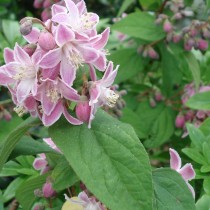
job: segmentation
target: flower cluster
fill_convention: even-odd
[[[192,165],[189,163],[185,164],[182,168],[181,166],[182,162],[180,157],[176,150],[172,149],[169,149],[170,157],[170,168],[178,172],[182,177],[185,181],[193,196],[195,199],[195,192],[193,188],[188,182],[189,181],[195,178],[195,174],[196,175]]]
[[[185,106],[186,103],[189,99],[191,97],[196,93],[196,91],[193,83],[190,84],[186,85],[184,88],[184,90],[181,101],[182,103],[181,111],[177,115],[175,124],[177,128],[181,128],[185,131],[183,135],[183,138],[186,134],[187,135],[185,123],[187,122],[192,123],[197,127],[199,127],[204,120],[210,116],[210,112],[209,111],[199,110],[192,110]],[[210,91],[210,86],[201,86],[198,91],[199,92],[203,92]]]
[[[45,22],[35,18],[26,17],[20,21],[20,30],[29,44],[22,47],[16,44],[13,50],[6,48],[4,52],[5,65],[0,68],[0,85],[7,86],[11,93],[13,100],[16,105],[15,111],[21,116],[26,113],[29,113],[33,116],[38,116],[45,126],[49,126],[56,122],[62,114],[71,124],[78,125],[82,124],[85,120],[90,126],[98,107],[105,105],[113,108],[119,96],[110,88],[116,76],[118,67],[114,70],[112,61],[107,63],[106,56],[108,52],[104,49],[109,37],[109,28],[105,29],[101,34],[97,33],[96,27],[100,19],[97,14],[87,12],[86,6],[84,0],[81,0],[76,3],[71,0],[64,0],[64,6],[54,4],[51,9],[53,17]],[[83,79],[78,76],[78,70],[85,67],[89,68],[90,81],[85,81],[82,88],[73,86],[76,79],[80,81]],[[97,80],[96,69],[104,73],[102,79]],[[74,109],[76,103],[76,114],[79,119],[75,118],[71,113]],[[41,25],[42,29],[35,27],[34,23]],[[80,95],[77,89],[82,89]]]

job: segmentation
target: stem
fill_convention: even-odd
[[[161,14],[162,13],[165,6],[168,0],[165,0],[162,4],[158,11],[157,10],[157,14]]]
[[[0,101],[0,105],[4,105],[12,102],[12,100],[10,99],[6,99],[8,100]]]

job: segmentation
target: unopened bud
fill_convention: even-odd
[[[207,50],[208,46],[208,42],[202,39],[199,39],[197,43],[198,44],[198,48],[203,51],[203,50]]]
[[[79,102],[76,107],[76,114],[78,118],[79,119],[83,122],[88,122],[90,117],[91,107],[89,106],[89,102],[87,101],[83,101],[85,102]]]
[[[32,210],[44,210],[45,208],[45,206],[40,203],[39,203],[35,205]]]
[[[42,8],[43,2],[43,0],[34,0],[33,6],[36,8]]]
[[[198,30],[194,28],[192,29],[188,32],[191,37],[195,37],[198,33]]]
[[[159,57],[159,56],[155,50],[151,47],[149,47],[148,50],[148,56],[153,59],[158,59]]]
[[[43,4],[43,8],[47,8],[51,6],[52,5],[51,0],[44,0]]]
[[[196,117],[201,120],[204,119],[205,119],[206,116],[205,111],[199,110],[198,112],[197,110]]]
[[[183,18],[181,17],[183,17],[181,13],[177,13],[171,18],[174,20],[179,20]]]
[[[206,30],[203,30],[203,36],[208,39],[210,39],[210,32],[207,28]]]
[[[194,117],[194,111],[190,110],[185,114],[185,120],[187,121],[191,121]]]
[[[165,20],[163,27],[164,31],[167,33],[171,32],[173,28],[171,23],[167,20]]]
[[[163,99],[163,97],[161,93],[160,92],[156,92],[155,95],[155,100],[159,102]]]
[[[46,31],[42,31],[40,34],[38,41],[39,46],[44,50],[47,51],[54,49],[56,45],[56,43],[52,34]]]
[[[33,24],[33,22],[31,18],[23,18],[20,22],[20,33],[25,36],[31,33]]]
[[[183,128],[185,124],[185,117],[181,114],[180,114],[176,117],[175,124],[177,128]]]
[[[41,17],[43,21],[46,21],[51,18],[51,11],[48,7],[46,10],[45,8],[41,14]]]
[[[192,50],[192,46],[187,43],[184,44],[184,49],[187,51],[191,51]]]
[[[174,43],[178,43],[182,38],[182,35],[180,34],[174,34],[172,39]]]
[[[35,51],[37,47],[37,45],[35,44],[28,44],[23,47],[23,48],[26,53],[30,56],[32,56]]]
[[[5,109],[3,111],[3,116],[6,121],[10,121],[12,118],[11,114]]]
[[[42,188],[42,192],[44,197],[46,198],[50,198],[55,196],[56,194],[55,190],[52,188],[52,183],[48,182],[44,184]]]
[[[149,101],[151,107],[156,107],[156,103],[154,99],[152,98],[150,98]]]

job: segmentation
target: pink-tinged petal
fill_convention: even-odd
[[[84,60],[86,61],[84,62],[90,63],[96,61],[99,56],[98,51],[93,48],[82,46],[83,47],[78,46],[77,48],[82,55]]]
[[[37,106],[36,101],[31,95],[30,97],[26,98],[25,102],[24,100],[24,106],[28,109],[26,110],[32,111],[36,110],[36,104]]]
[[[61,60],[61,54],[62,56],[61,48],[57,48],[57,49],[52,50],[45,54],[41,60],[39,64],[41,66],[39,67],[46,68],[52,68],[56,66]]]
[[[118,65],[114,71],[112,71],[108,72],[106,75],[106,72],[103,78],[102,77],[101,84],[105,87],[110,87],[113,83],[116,77],[118,70],[119,66]],[[110,69],[108,67],[108,69],[106,71]]]
[[[17,62],[23,63],[27,65],[31,65],[31,63],[32,65],[31,60],[28,54],[16,43],[14,50],[14,57]]]
[[[43,114],[42,121],[45,126],[50,126],[56,122],[60,117],[62,113],[63,109],[63,106],[61,102],[59,102],[54,109],[50,115]]]
[[[91,123],[92,121],[95,117],[95,115],[97,111],[97,106],[91,106],[90,118],[89,119],[88,126],[89,130],[91,127]]]
[[[47,144],[53,149],[56,151],[61,153],[60,149],[58,148],[52,140],[51,138],[43,138],[43,141]]]
[[[104,71],[106,67],[106,56],[104,54],[100,54],[98,59],[95,61],[91,63],[99,70],[102,71]]]
[[[67,99],[72,100],[70,101],[74,101],[76,102],[80,100],[80,95],[78,95],[76,90],[66,85],[66,84],[61,81],[59,81],[59,84],[60,92],[62,95],[63,96]]]
[[[187,185],[192,194],[192,195],[195,200],[195,192],[193,187],[187,182],[186,183]]]
[[[45,91],[42,95],[42,100],[41,98],[42,104],[42,106],[44,114],[49,115],[52,113],[55,108],[57,104],[58,103],[53,103],[50,99],[50,97],[46,96],[46,95]]]
[[[43,153],[39,154],[39,155],[42,159],[46,159],[46,155]]]
[[[110,28],[107,28],[102,32],[101,36],[102,35],[100,40],[99,40],[93,44],[93,47],[96,49],[100,49],[104,48],[104,47],[107,43],[109,38],[110,30]]]
[[[185,181],[191,180],[195,178],[195,172],[192,165],[189,163],[185,164],[179,171],[179,172],[182,176]]]
[[[106,80],[109,76],[110,77],[111,74],[113,70],[113,62],[110,61],[108,64],[107,68],[103,76],[102,80]]]
[[[33,44],[37,43],[40,33],[40,30],[37,28],[32,28],[32,30],[29,35],[24,36],[24,39],[29,43],[35,43]]]
[[[39,170],[43,169],[46,165],[47,167],[48,162],[44,159],[42,158],[35,158],[34,163],[33,161],[33,165],[34,169]]]
[[[69,42],[75,38],[75,34],[74,33],[71,29],[66,26],[62,25],[59,25],[56,31],[55,38],[56,42],[59,46],[63,46],[65,44]]]
[[[96,81],[97,79],[96,73],[94,67],[91,65],[89,65],[89,67],[90,77],[92,81]]]
[[[31,58],[33,64],[35,64],[35,66],[40,62],[42,58],[46,53],[46,51],[44,51],[40,48],[38,49],[36,49],[36,50],[33,54]]]
[[[38,85],[38,81],[36,77],[33,82],[34,84],[32,87],[31,92],[34,97],[37,93]]]
[[[19,69],[21,64],[17,62],[11,62],[4,66],[6,68],[4,70],[7,75],[8,73],[8,76],[12,77],[16,75],[18,72],[17,70]]]
[[[10,48],[5,48],[4,51],[4,57],[5,63],[13,62],[14,60],[14,54],[13,50],[9,49]]]
[[[181,159],[179,155],[175,150],[170,148],[169,150],[170,154],[170,167],[175,170],[177,171],[178,170],[181,168]]]
[[[21,80],[17,87],[17,100],[20,104],[21,103],[30,95],[30,91],[31,91],[34,84],[34,81],[32,80]]]
[[[71,116],[65,107],[64,106],[63,113],[68,122],[74,125],[79,125],[83,124],[83,122]]]
[[[63,80],[67,85],[72,86],[73,83],[76,77],[76,69],[64,56],[61,62],[60,72],[61,76],[61,77]]]
[[[90,98],[89,105],[92,106],[94,106],[92,105],[98,102],[98,98],[99,98],[101,92],[97,85],[94,87],[90,88],[89,92],[90,96]]]
[[[69,12],[68,14],[71,20],[75,20],[77,22],[79,19],[79,12],[77,7],[73,1],[71,0],[64,0],[66,4],[66,6]]]
[[[9,84],[11,84],[15,82],[14,78],[13,80],[9,75],[8,76],[4,67],[0,67],[0,85],[4,85],[5,86]]]
[[[52,17],[59,13],[67,13],[67,9],[63,6],[55,4],[54,3],[51,9],[52,13]]]
[[[79,193],[78,196],[79,199],[87,203],[89,203],[89,198],[85,192],[83,191]]]
[[[76,6],[77,6],[79,13],[80,16],[85,13],[87,12],[86,5],[84,1],[82,0],[78,2]]]
[[[69,15],[65,13],[59,13],[57,14],[52,17],[52,21],[60,24],[69,25],[69,24],[71,21]]]
[[[43,69],[42,74],[44,80],[48,78],[48,79],[55,80],[58,76],[60,72],[60,62],[59,64],[52,68],[47,69]]]

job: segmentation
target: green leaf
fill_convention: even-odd
[[[198,150],[199,151],[201,152],[203,149],[203,143],[204,143],[206,138],[205,137],[203,133],[198,129],[200,128],[196,128],[194,125],[190,124],[187,124],[187,130],[189,134],[191,140],[193,144]]]
[[[113,61],[116,65],[120,65],[117,76],[115,80],[115,83],[119,83],[128,79],[134,76],[143,70],[142,58],[138,55],[136,49],[123,49],[113,52],[109,57],[109,59]]]
[[[4,192],[3,197],[4,202],[7,202],[13,198],[14,198],[15,194],[16,191],[19,186],[23,183],[24,179],[24,178],[19,177],[17,178],[9,184],[9,185]]]
[[[9,158],[12,159],[18,156],[23,155],[34,155],[42,153],[46,153],[50,152],[55,153],[55,150],[51,149],[47,144],[38,142],[38,141],[28,136],[25,136],[21,138],[21,139],[17,144],[14,149]]]
[[[131,126],[120,122],[102,111],[98,111],[97,115],[92,124],[92,128],[88,130],[87,125],[74,126],[65,121],[61,120],[49,129],[50,135],[56,144],[62,151],[64,155],[76,173],[92,193],[109,208],[113,210],[132,209],[132,210],[147,209],[152,209],[152,189],[151,170],[148,156]]]
[[[122,5],[119,11],[117,17],[118,15],[118,17],[122,15],[123,11],[124,13],[128,7],[136,1],[134,0],[124,0]]]
[[[210,143],[208,142],[204,142],[203,145],[203,154],[204,156],[207,160],[210,165],[210,151],[209,153],[210,149]]]
[[[209,130],[210,126],[210,118],[207,118],[201,125],[199,128],[205,136],[210,136],[210,128]]]
[[[194,95],[187,101],[186,106],[188,106],[190,108],[200,110],[210,110],[210,91],[206,91],[208,92],[204,92],[198,93]]]
[[[204,173],[210,172],[210,165],[203,165],[200,170],[203,174]]]
[[[9,156],[22,136],[23,136],[28,129],[38,124],[39,120],[38,119],[30,118],[29,118],[19,125],[18,127],[8,134],[8,135],[4,140],[1,145],[0,152],[0,172],[2,168],[4,163],[6,162]]]
[[[199,151],[195,149],[191,148],[185,148],[181,150],[183,151],[182,152],[194,161],[202,165],[206,165],[207,163],[207,162],[203,155],[199,153]]]
[[[11,47],[14,46],[15,42],[17,38],[21,37],[19,26],[19,24],[17,21],[9,20],[5,20],[7,19],[3,20],[2,21],[2,26],[3,32],[7,39],[10,44]]]
[[[177,172],[170,169],[164,168],[160,168],[162,169],[157,169],[153,171],[153,177],[155,193],[156,202],[157,210],[176,210],[174,209],[181,210],[195,210],[195,207],[194,200],[190,191],[184,180],[182,178]]]
[[[203,183],[203,187],[206,194],[210,195],[210,178],[205,178]]]
[[[2,191],[0,189],[0,210],[6,210],[4,209],[3,200]]]
[[[196,60],[195,56],[191,53],[187,53],[186,52],[185,57],[188,63],[189,68],[191,71],[195,84],[197,90],[198,90],[200,83],[201,79],[200,78],[200,67],[197,60]]]
[[[155,41],[161,39],[163,39],[165,37],[165,33],[163,31],[162,27],[155,24],[155,16],[153,16],[145,12],[138,11],[138,12],[133,13],[124,18],[120,21],[116,23],[112,26],[112,29],[115,30],[119,31],[132,37],[139,38],[145,41]]]
[[[205,195],[205,194],[197,201],[196,206],[196,210],[209,210],[210,208],[210,196],[209,195]]]
[[[17,170],[21,168],[22,166],[19,164],[13,161],[9,161],[5,164],[4,165],[1,172],[0,173],[0,177],[9,176],[17,176],[18,174]]]
[[[150,8],[150,6],[154,5],[155,8],[159,8],[161,1],[159,0],[139,0],[139,2],[143,8],[145,10],[149,8]]]
[[[24,210],[26,210],[31,209],[34,202],[37,198],[34,194],[34,190],[39,189],[41,189],[43,185],[46,181],[47,176],[49,176],[49,174],[45,174],[40,176],[39,176],[35,178],[28,180],[22,183],[19,187],[16,192],[16,196],[15,196],[18,201],[21,205]]]
[[[173,112],[170,107],[165,107],[159,114],[157,118],[154,121],[150,131],[150,137],[146,140],[144,145],[149,148],[152,148],[157,147],[169,140],[169,139],[172,135],[174,131],[174,121]]]
[[[61,157],[59,162],[57,165],[54,169],[51,176],[54,181],[53,183],[53,187],[56,191],[60,191],[66,189],[66,188],[71,186],[80,180],[73,170],[67,161],[64,157]]]

